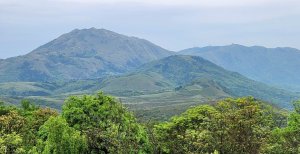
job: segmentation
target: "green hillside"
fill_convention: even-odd
[[[237,73],[226,70],[200,57],[193,56],[175,55],[145,64],[133,72],[118,76],[112,76],[96,79],[53,82],[42,83],[28,82],[13,82],[0,84],[0,91],[3,99],[9,102],[16,104],[23,98],[34,100],[40,105],[53,107],[59,109],[65,98],[71,95],[76,95],[89,94],[98,91],[103,91],[119,98],[121,102],[125,104],[138,115],[146,118],[150,116],[159,119],[167,119],[173,115],[181,113],[186,109],[192,106],[209,102],[213,103],[220,99],[228,97],[233,97],[252,96],[269,102],[277,107],[290,109],[292,101],[298,99],[300,95],[295,93],[271,87],[262,83],[249,79]]]
[[[102,89],[107,92],[117,95],[130,90],[133,93],[144,92],[144,95],[158,91],[170,91],[177,93],[188,91],[183,97],[188,97],[192,94],[200,95],[206,98],[218,98],[228,96],[232,96],[237,97],[250,95],[261,99],[276,103],[278,106],[287,108],[291,107],[290,102],[298,97],[297,95],[286,91],[274,88],[247,78],[237,73],[231,72],[224,69],[200,57],[194,56],[181,56],[177,55],[168,57],[161,60],[151,62],[143,66],[133,73],[127,75],[104,81],[104,86]],[[119,93],[116,93],[117,89]]]

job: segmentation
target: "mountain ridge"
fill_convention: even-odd
[[[177,54],[191,55],[200,56],[228,70],[238,72],[247,77],[257,81],[263,82],[270,85],[289,90],[300,91],[300,80],[298,76],[300,75],[300,70],[297,68],[300,68],[300,50],[294,48],[284,47],[271,48],[267,48],[260,46],[254,46],[250,47],[239,45],[233,44],[235,45],[223,46],[215,46],[201,47],[191,48],[181,51]]]
[[[201,88],[205,88],[204,84],[213,83],[208,85],[213,87],[215,92],[216,91],[220,90],[221,94],[215,93],[215,97],[228,96],[240,97],[241,96],[248,96],[250,95],[265,100],[276,103],[285,107],[290,107],[290,102],[298,96],[295,94],[289,94],[289,92],[279,89],[271,87],[263,83],[249,79],[237,73],[226,70],[207,60],[197,56],[175,55],[145,64],[134,72],[123,76],[114,78],[112,79],[104,80],[101,90],[118,95],[117,93],[132,91],[132,93],[144,92],[145,93],[153,91],[160,92],[174,90],[181,90],[187,87],[194,87],[194,90],[200,92]],[[147,82],[146,86],[139,86]],[[126,85],[120,85],[120,83],[126,83]],[[198,89],[196,88],[197,86],[201,86]]]
[[[213,46],[201,48],[193,48],[176,53],[162,48],[144,39],[120,34],[104,29],[89,28],[91,29],[76,29],[57,38],[37,48],[28,54],[21,56],[0,60],[0,92],[8,96],[15,95],[35,98],[41,96],[52,97],[57,96],[59,100],[67,95],[76,94],[91,93],[100,90],[122,98],[127,102],[133,101],[139,103],[152,101],[169,105],[188,102],[197,103],[213,99],[218,99],[226,97],[237,97],[249,95],[275,103],[280,106],[290,108],[289,102],[300,95],[269,86],[262,81],[258,82],[248,78],[238,70],[228,69],[227,66],[240,66],[236,64],[244,64],[245,59],[239,59],[240,57],[229,51],[237,50],[241,57],[255,59],[255,57],[251,57],[251,53],[264,52],[269,52],[274,50],[287,51],[294,53],[296,49],[288,48],[278,48],[270,49],[258,46],[248,47],[235,44],[226,47],[226,51],[223,46]],[[261,61],[258,57],[258,63],[251,63],[246,70],[254,71],[261,66]],[[225,58],[226,65],[217,63],[213,60],[222,60]],[[212,60],[208,58],[198,53],[204,53],[212,56]],[[284,72],[279,75],[291,75]],[[274,58],[284,58],[284,56],[278,56]],[[188,54],[186,55],[176,55],[178,54]],[[188,55],[195,54],[195,56]]]
[[[134,37],[130,37],[107,30],[91,28],[91,29],[74,30],[69,33],[64,34],[53,40],[37,48],[31,52],[25,55],[10,58],[0,61],[0,82],[19,81],[46,81],[59,80],[82,79],[96,78],[111,74],[121,74],[133,69],[147,62],[165,57],[174,54],[172,52],[162,48],[148,41]]]
[[[191,106],[201,104],[207,102],[213,102],[223,98],[232,97],[252,96],[256,98],[264,100],[280,108],[291,109],[291,102],[300,98],[299,94],[272,87],[260,82],[249,79],[236,72],[229,71],[199,56],[177,55],[173,55],[161,59],[150,62],[141,66],[135,70],[124,74],[96,79],[53,82],[22,82],[0,83],[0,89],[1,97],[5,100],[11,100],[15,102],[23,98],[33,100],[39,104],[52,107],[59,109],[65,98],[70,95],[75,95],[90,94],[100,90],[106,93],[117,97],[122,102],[132,109],[138,111],[156,112],[162,109],[168,112],[172,110],[181,111]]]

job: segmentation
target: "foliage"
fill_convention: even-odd
[[[17,108],[12,106],[5,106],[4,103],[0,103],[0,153],[9,154],[15,153],[44,154],[67,154],[92,153],[151,153],[155,154],[168,153],[175,153],[206,154],[210,153],[219,154],[257,154],[261,153],[270,154],[300,154],[300,101],[294,102],[294,112],[284,112],[252,97],[236,98],[228,98],[220,101],[212,105],[200,105],[189,109],[180,115],[172,118],[167,122],[151,122],[144,124],[138,123],[132,113],[127,110],[124,106],[113,98],[102,93],[94,95],[74,96],[69,97],[66,101],[61,114],[49,108],[44,108],[38,107],[28,100],[21,102],[21,108]]]
[[[22,137],[14,132],[14,133],[9,134],[5,134],[1,133],[0,138],[0,153],[6,154],[4,153],[11,154],[15,153],[18,154],[25,153],[25,152],[24,148],[23,150]]]
[[[124,108],[119,102],[115,101],[113,97],[106,96],[101,93],[96,94],[98,95],[92,96],[75,97],[71,97],[64,103],[62,115],[70,125],[70,126],[82,132],[87,136],[89,149],[89,153],[101,153],[105,152],[116,153],[131,153],[148,152],[148,140],[146,132],[142,126],[137,123],[133,115]]]
[[[57,116],[58,114],[57,112],[48,108],[40,108],[36,107],[33,103],[28,101],[29,100],[25,100],[21,102],[23,108],[18,108],[11,106],[6,106],[2,103],[0,106],[0,135],[1,153],[25,153],[31,149],[31,148],[37,144],[38,133],[39,129],[49,117],[53,116]]]
[[[163,123],[155,126],[155,133],[157,138],[160,142],[161,150],[167,153],[187,153],[191,152],[198,153],[212,152],[215,150],[214,137],[213,131],[214,127],[213,127],[215,119],[219,116],[217,110],[213,107],[206,105],[202,105],[204,106],[199,106],[191,109],[182,114],[181,116],[175,117],[169,122]]]
[[[83,153],[85,152],[87,147],[86,142],[86,137],[81,135],[80,131],[78,131],[73,128],[69,127],[66,121],[66,120],[61,117],[50,117],[48,121],[47,120],[43,126],[42,125],[39,131],[40,139],[39,141],[40,145],[39,144],[37,150],[39,153],[48,154],[53,154],[51,153],[60,154],[78,154]]]
[[[188,110],[180,116],[175,117],[169,122],[163,123],[155,126],[155,132],[161,147],[161,151],[167,153],[212,153],[216,150],[221,153],[229,153],[233,154],[248,153],[259,153],[265,141],[269,136],[272,129],[276,123],[271,110],[261,102],[251,97],[245,97],[247,98],[231,99],[226,99],[217,103],[216,106],[203,105]]]
[[[298,102],[294,102],[295,110],[290,115],[289,114],[287,127],[274,129],[268,143],[265,148],[265,152],[275,154],[279,153],[292,154],[299,154],[300,152],[300,114],[299,109],[300,105],[300,101],[296,101]]]
[[[20,115],[17,111],[11,110],[13,111],[9,111],[7,114],[0,116],[0,129],[2,133],[9,134],[13,132],[17,132],[20,133],[24,127],[25,123],[25,118]]]

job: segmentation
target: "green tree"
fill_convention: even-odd
[[[241,98],[233,99],[229,98],[224,100],[217,103],[216,108],[221,114],[221,118],[219,121],[219,131],[221,131],[219,138],[216,144],[220,145],[219,150],[217,150],[221,153],[242,154],[252,153],[255,154],[260,152],[261,147],[264,145],[265,141],[269,136],[272,130],[275,126],[275,120],[272,115],[274,111],[263,102],[257,100],[252,97]]]
[[[48,154],[78,154],[83,153],[85,152],[87,147],[86,143],[86,139],[85,136],[81,135],[81,133],[73,128],[69,127],[67,122],[66,121],[66,120],[61,117],[50,117],[48,121],[41,127],[39,132],[40,138],[39,145],[32,151],[35,151],[39,153]]]
[[[11,111],[13,110],[16,111],[17,110],[16,107],[12,106],[6,106],[4,102],[0,101],[0,116],[5,115]]]
[[[300,114],[300,100],[298,101],[293,102],[294,108],[294,112],[297,112],[295,113]]]
[[[6,134],[10,134],[14,132],[18,133],[22,132],[23,129],[25,124],[25,118],[18,113],[17,111],[13,110],[12,110],[7,113],[8,114],[2,115],[0,117],[0,130],[1,132]]]
[[[173,118],[170,122],[166,122],[155,126],[155,133],[161,149],[161,152],[166,153],[212,153],[215,151],[216,147],[215,141],[214,137],[215,137],[214,131],[216,124],[215,122],[217,117],[219,117],[219,113],[214,107],[206,105],[202,105],[188,110],[181,115]]]
[[[264,149],[265,153],[276,154],[299,154],[300,152],[300,101],[296,101],[298,102],[294,102],[294,112],[291,113],[288,118],[287,127],[282,128],[278,128],[273,131],[272,135],[269,140],[268,144],[266,145]]]
[[[31,102],[28,100],[22,100],[21,103],[22,108],[25,110],[30,110],[31,108]]]
[[[1,111],[0,120],[0,136],[1,134],[3,140],[4,137],[8,139],[13,142],[18,141],[18,145],[22,144],[22,150],[28,151],[30,149],[37,144],[38,134],[39,129],[49,118],[49,117],[53,116],[57,116],[58,114],[57,112],[51,109],[47,108],[38,108],[32,103],[28,101],[22,101],[22,108],[17,108],[10,106],[0,106],[2,113]],[[3,142],[6,143],[10,143],[8,142]]]
[[[99,93],[94,96],[87,95],[80,97],[74,96],[69,98],[64,104],[63,109],[62,116],[66,119],[70,126],[84,133],[87,137],[88,141],[89,153],[138,153],[149,152],[149,143],[146,132],[142,126],[137,123],[133,115],[124,108],[121,103],[117,102],[113,97],[103,95],[103,93]]]
[[[1,133],[0,136],[0,153],[3,154],[18,154],[25,153],[25,150],[23,148],[22,141],[22,137],[14,132],[15,133],[5,134]]]
[[[37,145],[38,133],[39,130],[42,125],[51,117],[57,117],[58,115],[57,111],[53,110],[49,108],[40,108],[29,112],[28,111],[24,111],[27,113],[25,118],[26,120],[26,125],[24,126],[24,130],[22,134],[23,138],[24,146],[25,144],[25,149],[28,150]]]
[[[155,126],[155,133],[160,144],[162,152],[169,153],[213,153],[217,151],[221,154],[255,154],[260,153],[260,151],[265,142],[270,135],[271,131],[277,123],[273,116],[274,114],[272,109],[263,102],[257,100],[251,97],[246,97],[244,98],[232,99],[230,98],[220,101],[214,106],[203,105],[188,110],[184,113],[177,117],[172,118],[170,122],[163,123]]]

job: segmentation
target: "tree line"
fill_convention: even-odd
[[[294,102],[294,111],[282,111],[252,97],[234,98],[229,98],[219,101],[215,104],[211,105],[200,105],[189,109],[180,115],[176,116],[165,122],[160,122],[142,123],[138,122],[133,113],[129,112],[126,108],[113,97],[105,95],[101,92],[94,95],[75,96],[71,96],[65,101],[61,112],[48,108],[37,107],[31,102],[24,100],[21,103],[21,107],[9,106],[0,103],[0,153],[7,154],[96,154],[116,153],[125,154],[141,154],[145,153],[162,154],[246,154],[258,154],[262,153],[271,154],[300,154],[300,101]]]

